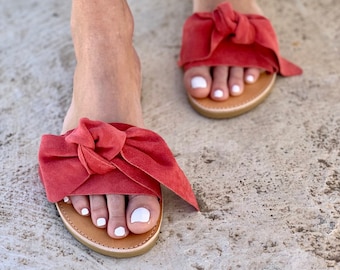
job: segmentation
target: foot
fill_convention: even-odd
[[[100,0],[96,1],[80,0],[73,0],[71,20],[72,34],[77,61],[77,65],[74,76],[74,85],[72,101],[63,124],[63,133],[76,127],[80,118],[86,117],[92,120],[100,120],[106,122],[121,122],[137,126],[143,127],[142,113],[140,100],[141,76],[139,59],[132,45],[133,19],[126,1],[118,0]],[[160,214],[160,206],[157,198],[152,196],[130,196],[106,194],[93,196],[72,196],[64,199],[72,204],[76,211],[82,216],[90,216],[94,225],[100,228],[106,228],[108,235],[113,238],[124,238],[131,232],[137,234],[145,233],[155,226]]]
[[[209,97],[214,100],[219,101],[227,100],[229,96],[238,96],[243,93],[245,84],[251,84],[256,82],[260,74],[260,70],[256,68],[233,67],[225,66],[199,66],[188,69],[184,74],[184,83],[187,90],[190,95],[196,98],[202,98]],[[235,11],[246,14],[258,14],[262,15],[262,12],[255,0],[212,0],[208,1],[204,0],[193,0],[193,12],[209,12],[214,10],[221,2],[229,2]]]

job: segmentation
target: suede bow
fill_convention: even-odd
[[[238,13],[234,11],[229,3],[226,2],[221,4],[211,13],[206,12],[196,13],[189,17],[185,23],[183,28],[182,47],[178,64],[186,70],[192,67],[204,65],[213,66],[221,65],[249,67],[257,67],[265,70],[271,73],[278,73],[284,76],[289,76],[301,74],[302,70],[297,66],[280,56],[278,44],[274,30],[269,20],[262,16],[258,15],[247,15]]]
[[[120,153],[124,145],[126,138],[126,134],[110,125],[101,125],[97,126],[90,122],[81,121],[78,129],[66,136],[64,140],[68,143],[77,145],[77,152],[79,160],[88,173],[89,175],[94,174],[104,174],[116,168],[111,160]]]
[[[61,136],[49,135],[42,136],[39,152],[40,177],[45,187],[48,200],[52,202],[57,202],[70,195],[117,194],[143,194],[154,195],[161,199],[160,183],[170,189],[198,210],[198,205],[193,192],[189,183],[163,139],[154,132],[144,129],[124,124],[111,123],[111,124],[98,121],[92,121],[83,117],[76,129],[70,131]]]
[[[211,37],[212,45],[212,50],[216,49],[216,48],[226,37],[235,43],[242,44],[251,44],[255,42],[255,27],[251,23],[247,16],[237,13],[232,10],[229,5],[225,5],[227,6],[222,6],[214,11],[211,16],[213,22],[212,39]]]

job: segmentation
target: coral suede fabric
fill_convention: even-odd
[[[145,194],[154,195],[161,199],[160,183],[167,187],[198,210],[198,206],[195,196],[187,179],[175,160],[171,152],[162,138],[152,131],[124,124],[116,123],[109,124],[99,121],[93,121],[83,117],[77,128],[60,136],[52,135],[43,135],[41,141],[39,152],[39,170],[41,179],[45,187],[48,200],[52,202],[57,202],[70,195],[117,194]]]
[[[183,28],[182,47],[178,64],[186,70],[192,67],[204,65],[211,66],[225,65],[229,66],[256,67],[263,69],[270,73],[278,73],[283,76],[287,76],[298,75],[302,73],[302,69],[280,56],[278,42],[273,28],[269,20],[262,16],[258,15],[247,15],[238,13],[233,10],[230,3],[221,3],[212,13],[208,12],[196,13],[189,17],[185,23]]]

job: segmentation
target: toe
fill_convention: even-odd
[[[121,195],[108,195],[106,196],[107,200],[107,206],[109,214],[109,218],[108,222],[107,231],[108,235],[113,238],[123,238],[127,236],[129,232],[126,223],[126,219],[125,208],[126,210],[125,201],[125,196]]]
[[[128,227],[131,232],[138,234],[144,233],[150,230],[156,225],[160,215],[160,204],[156,196],[137,195],[139,196],[130,196],[128,205],[126,213],[126,218]]]
[[[231,69],[230,67],[228,82],[229,91],[231,96],[238,96],[242,94],[244,89],[244,69],[241,67],[232,67]]]
[[[210,95],[211,99],[216,100],[226,100],[229,96],[227,84],[228,72],[228,67],[226,66],[218,66],[213,69],[213,81]]]
[[[105,228],[107,224],[108,217],[108,213],[106,201],[105,197],[100,195],[91,195],[93,196],[89,196],[90,201],[91,217],[92,221],[94,225],[100,228]]]
[[[69,203],[70,200],[72,204],[74,208],[80,215],[85,216],[89,216],[90,214],[90,206],[89,201],[87,196],[71,196],[69,197],[64,199],[65,202]],[[67,200],[68,198],[69,200]]]
[[[203,66],[199,67],[194,67],[190,69],[187,70],[184,74],[184,83],[185,87],[190,95],[193,97],[198,98],[203,98],[208,97],[210,93],[211,81],[211,77],[209,69],[209,67]]]
[[[249,84],[255,83],[258,79],[260,75],[260,69],[256,68],[249,68],[244,71],[244,81]]]

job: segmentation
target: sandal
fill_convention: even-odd
[[[76,239],[88,247],[102,254],[115,257],[130,257],[142,254],[152,248],[156,241],[159,233],[162,219],[162,197],[160,183],[170,189],[198,210],[198,206],[195,196],[187,179],[175,160],[163,139],[152,131],[125,124],[115,123],[110,124],[99,121],[92,121],[83,117],[76,129],[71,130],[61,136],[49,135],[42,136],[39,152],[39,172],[49,201],[55,203],[58,211],[66,227]],[[63,202],[63,198],[72,195],[93,195],[96,194],[123,194],[127,195],[138,194],[154,195],[158,197],[161,205],[161,215],[156,226],[146,233],[137,235],[132,233],[122,239],[114,239],[109,236],[105,229],[100,229],[94,226],[90,218],[79,215],[71,205]]]
[[[188,94],[189,100],[194,109],[206,117],[217,118],[230,118],[244,113],[250,110],[262,102],[269,94],[276,78],[276,73],[285,76],[290,76],[302,74],[302,69],[280,56],[277,39],[273,28],[268,19],[259,15],[247,15],[238,13],[233,10],[230,3],[224,2],[217,7],[213,12],[204,12],[196,13],[189,17],[185,23],[183,29],[182,46],[178,63],[179,66],[186,70],[192,67],[201,66],[217,66],[221,65],[249,67],[257,67],[264,71],[256,83],[252,84],[246,84],[244,93],[239,96],[232,96],[224,101],[214,101],[207,97],[201,99],[195,98]]]

